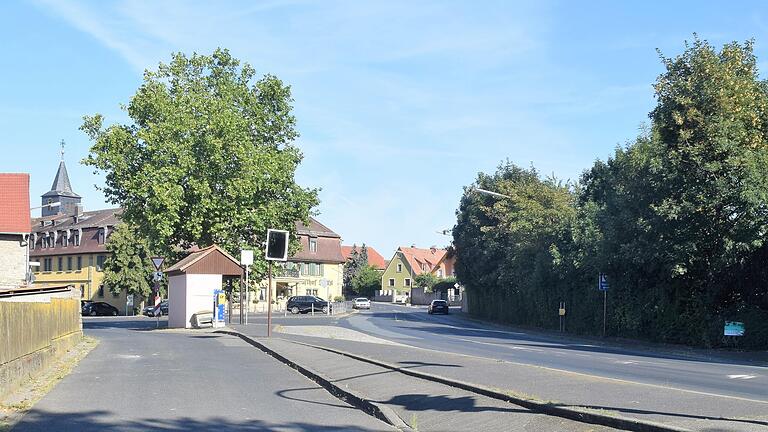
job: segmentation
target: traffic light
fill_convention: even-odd
[[[289,235],[289,231],[268,229],[267,237],[266,258],[267,260],[278,261],[286,261],[288,251]]]

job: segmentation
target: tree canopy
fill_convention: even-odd
[[[169,256],[194,244],[202,247],[217,243],[235,255],[241,247],[260,248],[268,227],[294,231],[295,221],[307,222],[311,209],[318,204],[317,191],[299,186],[294,179],[294,173],[302,158],[301,151],[293,143],[298,134],[295,128],[290,88],[270,74],[256,79],[255,70],[247,63],[242,65],[224,49],[217,49],[210,55],[174,54],[170,63],[145,72],[143,82],[125,109],[132,122],[105,126],[102,115],[86,116],[81,128],[94,143],[84,163],[106,174],[106,185],[103,189],[108,200],[123,207],[123,219],[137,228],[138,234],[147,239],[153,251]],[[263,258],[257,253],[256,273],[265,269]]]
[[[113,294],[118,294],[124,290],[129,294],[134,294],[148,299],[152,288],[151,283],[152,275],[155,270],[146,240],[136,234],[132,226],[128,224],[119,224],[111,235],[105,249],[110,252],[104,264],[104,283]]]
[[[752,42],[727,44],[719,51],[697,37],[680,56],[661,59],[665,69],[655,83],[657,105],[650,114],[650,127],[606,161],[597,160],[576,184],[564,185],[554,179],[542,179],[534,169],[525,170],[507,162],[491,175],[481,173],[463,195],[453,236],[457,252],[457,277],[478,300],[470,303],[476,314],[521,324],[556,327],[558,302],[567,301],[567,328],[576,332],[599,333],[602,316],[602,297],[597,291],[597,273],[607,273],[610,279],[608,329],[611,334],[709,346],[723,343],[722,333],[724,320],[744,321],[747,329],[743,346],[764,346],[768,341],[768,271],[763,264],[768,252],[765,240],[768,229],[768,83],[759,79]],[[477,194],[475,186],[508,195],[508,199]]]

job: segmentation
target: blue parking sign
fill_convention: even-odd
[[[599,273],[599,278],[598,289],[601,291],[607,291],[609,288],[609,284],[607,279],[607,275],[603,273]]]

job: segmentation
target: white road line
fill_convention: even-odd
[[[757,375],[733,374],[735,375],[727,375],[729,379],[739,379],[743,380],[752,379],[757,377]]]
[[[539,352],[543,352],[545,350],[534,348],[522,347],[518,346],[514,346],[507,344],[496,343],[476,341],[475,340],[460,338],[453,338],[462,341],[468,342],[485,345],[498,346],[510,349],[519,350]]]

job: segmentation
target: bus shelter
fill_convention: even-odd
[[[237,260],[215,244],[194,252],[165,270],[168,280],[168,300],[169,304],[168,321],[168,326],[172,328],[191,328],[195,323],[195,315],[212,314],[216,316],[217,301],[216,293],[222,289],[224,276],[234,276],[242,278],[244,271]]]

